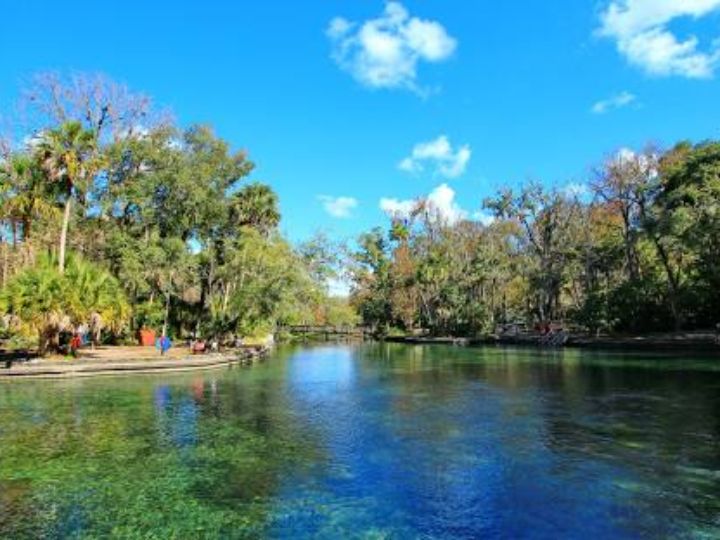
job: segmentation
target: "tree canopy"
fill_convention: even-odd
[[[436,334],[474,335],[492,331],[501,323],[522,323],[532,326],[560,321],[593,331],[640,332],[714,327],[720,318],[720,143],[710,141],[694,145],[684,142],[665,152],[650,148],[638,153],[623,151],[609,158],[587,182],[588,190],[583,196],[530,182],[518,190],[505,189],[484,201],[485,209],[493,213],[491,224],[467,220],[451,223],[436,212],[423,210],[430,201],[421,201],[410,215],[395,216],[386,232],[378,228],[360,237],[353,259],[354,303],[366,323],[382,329],[397,327],[404,330],[424,329]]]
[[[22,144],[8,144],[0,162],[0,239],[2,310],[25,331],[36,334],[40,348],[53,347],[63,326],[96,323],[102,326],[97,339],[130,339],[142,325],[177,335],[248,335],[269,331],[280,321],[315,322],[321,313],[344,313],[321,306],[337,306],[327,295],[326,276],[317,273],[317,263],[279,234],[280,213],[277,196],[269,185],[248,180],[255,167],[245,150],[235,150],[207,125],[175,126],[165,114],[154,112],[150,99],[102,77],[45,75],[36,78],[25,102],[35,123]]]

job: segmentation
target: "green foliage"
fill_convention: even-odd
[[[40,348],[42,352],[51,344],[57,344],[57,334],[63,330],[69,330],[81,324],[85,324],[99,332],[104,329],[120,333],[130,316],[130,307],[118,282],[109,272],[78,257],[69,257],[64,274],[59,272],[55,258],[41,257],[34,266],[20,272],[0,292],[0,311],[18,318],[31,331],[38,335]]]
[[[210,313],[217,330],[252,335],[263,330],[270,330],[274,322],[277,308],[284,300],[284,286],[286,282],[287,273],[292,267],[288,260],[290,253],[286,245],[278,241],[267,241],[257,232],[248,228],[234,246],[226,251],[226,262],[219,277],[222,282],[222,294],[215,296],[210,307]]]
[[[276,229],[280,222],[279,203],[277,195],[268,186],[258,183],[253,183],[243,187],[232,196],[229,205],[229,213],[228,226],[235,228],[246,227],[254,229],[264,234],[268,234]]]
[[[420,327],[434,334],[470,335],[491,332],[498,323],[523,321],[530,324],[563,321],[579,325],[594,333],[603,331],[646,332],[681,328],[713,328],[720,318],[720,143],[709,142],[694,146],[684,143],[662,155],[652,148],[638,154],[623,153],[608,160],[592,182],[592,199],[585,200],[532,183],[516,191],[506,189],[484,203],[496,219],[486,226],[466,221],[451,224],[429,211],[416,210],[402,219],[394,216],[387,235],[376,229],[359,238],[360,249],[354,256],[354,302],[365,323],[382,328],[393,326],[409,330]],[[419,209],[429,205],[420,201]]]
[[[142,328],[158,329],[163,325],[165,314],[163,306],[158,302],[142,302],[134,306],[135,327]]]
[[[352,278],[355,284],[355,289],[353,295],[353,302],[356,306],[365,324],[382,331],[392,322],[392,307],[390,298],[392,287],[390,276],[391,259],[388,253],[389,246],[381,230],[376,228],[372,231],[361,236],[359,240],[359,249],[353,256],[354,263],[351,269]]]
[[[330,297],[324,303],[322,317],[322,323],[332,326],[357,326],[361,321],[359,316],[355,310],[346,298],[334,298]]]
[[[321,238],[295,249],[277,234],[280,217],[278,197],[269,186],[259,183],[242,184],[255,167],[244,151],[234,151],[207,126],[195,125],[181,130],[152,112],[146,97],[133,94],[104,78],[74,78],[68,83],[54,75],[42,77],[29,105],[45,123],[36,126],[33,144],[0,162],[2,284],[7,282],[14,298],[28,297],[26,302],[7,307],[19,315],[25,328],[48,333],[40,342],[55,341],[59,329],[92,313],[92,320],[116,331],[115,322],[127,319],[124,306],[120,315],[105,312],[106,295],[111,294],[111,282],[83,267],[81,275],[69,261],[64,278],[45,265],[32,266],[37,253],[52,253],[62,274],[66,247],[109,270],[123,292],[133,309],[132,330],[146,325],[181,336],[199,332],[204,335],[259,334],[272,330],[278,322],[316,322],[336,308],[327,298],[328,280],[337,276],[339,263],[335,246]],[[75,292],[68,290],[71,279],[86,303],[78,303]],[[350,320],[352,314],[339,312],[331,316]],[[87,288],[93,279],[102,285],[96,290]]]
[[[33,156],[21,153],[16,153],[9,156],[7,160],[0,165],[0,202],[2,206],[2,217],[14,224],[14,231],[16,235],[20,235],[26,244],[32,239],[33,225],[39,220],[54,220],[59,214],[54,204],[41,167]]]

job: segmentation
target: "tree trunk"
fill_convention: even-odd
[[[223,315],[225,315],[227,311],[228,304],[231,291],[232,283],[227,283],[224,288],[223,302],[222,307],[222,311]]]
[[[59,272],[64,274],[65,264],[65,260],[67,237],[72,201],[72,197],[69,195],[65,203],[59,246],[58,264]]]
[[[682,330],[683,318],[678,304],[679,290],[679,280],[672,268],[670,261],[670,257],[659,239],[654,236],[653,239],[668,281],[668,298],[674,322],[674,328],[676,332]]]
[[[623,224],[623,237],[625,252],[628,279],[635,282],[640,278],[638,255],[637,252],[635,239],[630,215],[630,211],[628,208],[624,208],[622,212]]]
[[[44,326],[38,331],[39,335],[38,344],[38,355],[43,356],[51,350],[57,352],[60,350],[60,331],[55,327]]]
[[[32,220],[30,216],[26,216],[22,219],[23,241],[25,244],[29,243],[31,236]]]
[[[43,329],[38,330],[38,355],[43,356],[47,353],[48,343],[46,331]]]
[[[1,246],[3,251],[3,256],[2,279],[2,287],[5,287],[7,283],[9,267],[9,256],[8,251],[9,251],[7,243],[3,242]]]
[[[166,299],[165,314],[163,326],[162,331],[162,335],[163,337],[167,335],[167,331],[170,309],[170,297],[171,299],[170,292],[166,293]]]

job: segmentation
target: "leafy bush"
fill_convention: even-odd
[[[0,311],[20,319],[20,334],[35,333],[38,337],[39,352],[43,353],[49,348],[57,348],[60,332],[85,324],[89,327],[94,341],[98,342],[103,329],[119,333],[130,317],[130,308],[120,284],[108,271],[77,256],[72,256],[67,259],[64,273],[59,272],[56,260],[51,257],[41,257],[35,265],[17,274],[0,293]]]

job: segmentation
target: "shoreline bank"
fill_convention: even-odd
[[[536,347],[547,349],[576,348],[599,350],[615,350],[622,349],[635,351],[704,353],[720,355],[720,345],[715,342],[715,336],[711,333],[681,333],[638,336],[605,336],[597,337],[568,335],[566,342],[556,345],[543,344],[541,335],[493,336],[478,338],[397,336],[384,338],[387,342],[411,344],[440,344],[462,346],[487,346],[491,345]]]
[[[104,347],[73,359],[56,358],[36,359],[25,362],[15,363],[10,368],[0,368],[0,380],[39,378],[65,378],[132,374],[149,374],[214,369],[237,364],[244,365],[251,365],[263,359],[271,349],[267,346],[247,346],[242,348],[216,353],[193,355],[177,350],[167,356],[161,356],[150,347]]]

